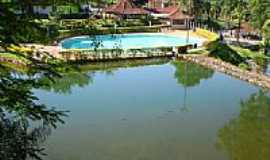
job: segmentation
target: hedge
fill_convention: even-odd
[[[153,27],[145,26],[139,26],[135,27],[120,27],[115,30],[112,28],[107,28],[103,27],[98,29],[92,29],[92,30],[88,28],[81,29],[63,30],[59,30],[59,35],[58,39],[60,40],[65,38],[77,36],[82,35],[95,35],[112,34],[118,34],[131,33],[146,32],[150,33],[151,32],[159,32],[160,30],[163,26],[151,26]]]

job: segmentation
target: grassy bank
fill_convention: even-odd
[[[270,58],[269,56],[264,55],[262,51],[252,51],[248,49],[243,48],[238,46],[226,45],[228,44],[220,43],[219,41],[215,41],[211,43],[209,43],[206,47],[206,52],[207,50],[209,56],[214,57],[220,59],[224,61],[240,67],[244,69],[251,69],[248,63],[250,61],[255,62],[258,66],[262,66],[265,65],[266,60]]]

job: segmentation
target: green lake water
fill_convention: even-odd
[[[45,153],[44,160],[270,160],[270,93],[259,88],[221,73],[189,63],[181,62],[163,62],[158,64],[141,65],[130,67],[118,67],[102,69],[98,68],[89,70],[85,68],[82,72],[67,74],[56,80],[55,84],[43,89],[34,90],[36,96],[40,98],[40,102],[64,110],[68,110],[68,116],[64,118],[65,124],[59,124],[58,128],[54,130],[44,143]]]

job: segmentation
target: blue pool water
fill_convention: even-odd
[[[195,44],[200,45],[203,43],[203,39],[192,37],[190,37],[188,42],[187,43],[186,35],[181,36],[183,37],[177,36],[173,36],[162,34],[122,34],[118,35],[110,35],[88,36],[84,36],[69,38],[62,41],[61,44],[62,48],[67,49],[95,49],[93,48],[102,49],[136,49],[147,48],[164,47],[168,47],[179,46],[189,44]]]

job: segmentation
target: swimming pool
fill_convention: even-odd
[[[60,44],[63,49],[118,49],[125,49],[123,50],[132,49],[152,48],[161,47],[171,47],[184,45],[189,44],[197,44],[198,46],[202,45],[202,44],[204,40],[199,38],[194,37],[190,37],[188,41],[188,43],[185,35],[181,36],[173,36],[160,33],[156,34],[129,34],[109,35],[87,36],[83,36],[70,38],[63,40]]]

